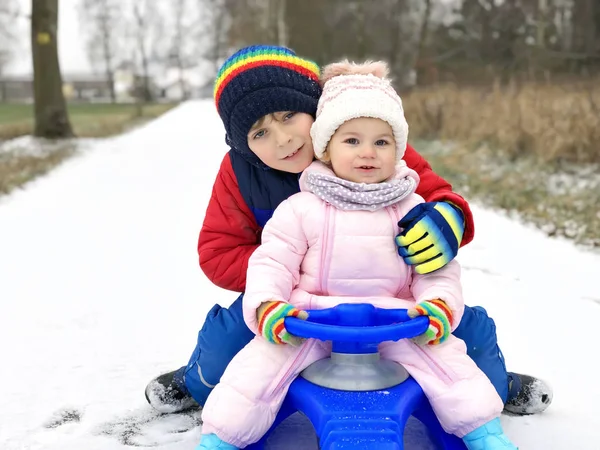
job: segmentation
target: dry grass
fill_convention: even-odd
[[[413,144],[427,159],[438,173],[452,183],[455,190],[471,200],[476,200],[486,205],[504,210],[510,215],[534,224],[548,235],[566,237],[586,247],[600,248],[600,164],[579,165],[566,163],[559,169],[549,164],[540,164],[539,157],[524,157],[512,162],[502,153],[485,146],[476,147],[415,140]]]
[[[9,193],[14,189],[24,184],[28,181],[36,177],[46,173],[66,159],[74,154],[74,150],[72,146],[66,145],[46,154],[38,155],[33,155],[13,153],[0,153],[0,195]]]
[[[459,87],[452,85],[441,85],[418,89],[402,97],[412,138],[436,138],[477,145],[484,143],[501,149],[513,159],[533,154],[544,162],[570,162],[581,163],[600,162],[600,79],[593,83],[571,83],[562,85],[528,84],[501,88],[497,85],[485,88]]]
[[[504,210],[534,224],[550,235],[563,236],[587,246],[600,248],[600,79],[594,83],[574,82],[559,84],[526,84],[518,86],[460,87],[452,85],[441,85],[419,89],[403,96],[412,144],[425,155],[436,171],[453,183],[456,190],[467,197]],[[449,144],[417,142],[415,138],[436,139],[453,142]]]
[[[25,135],[31,134],[33,131],[33,121],[30,119],[25,119],[20,121],[6,124],[0,124],[0,141],[14,138]]]
[[[143,106],[141,116],[135,105],[125,104],[69,104],[69,115],[75,134],[80,137],[106,137],[119,134],[139,124],[157,117],[174,107],[174,104],[151,104]],[[17,104],[0,104],[0,141],[14,138],[33,133],[33,111],[31,105]]]

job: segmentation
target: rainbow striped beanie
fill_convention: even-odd
[[[297,56],[292,50],[277,46],[256,45],[242,48],[226,60],[218,72],[214,88],[215,105],[224,124],[227,135],[227,141],[233,148],[259,167],[264,165],[249,149],[247,143],[247,133],[256,121],[267,114],[279,111],[296,111],[315,115],[321,91],[319,83],[319,67],[313,62]]]

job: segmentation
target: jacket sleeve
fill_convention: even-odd
[[[262,243],[249,259],[247,283],[243,301],[244,320],[250,329],[256,333],[258,324],[256,314],[258,307],[265,301],[275,300],[289,302],[293,289],[298,285],[300,273],[300,267],[308,248],[308,242],[302,224],[302,219],[294,208],[294,196],[279,205],[263,230],[262,237]]]
[[[452,185],[433,171],[429,163],[413,148],[409,144],[407,146],[404,158],[408,167],[416,171],[420,178],[420,182],[417,188],[416,193],[422,196],[426,202],[449,202],[461,209],[465,219],[465,229],[461,243],[461,247],[471,242],[474,236],[474,223],[472,213],[466,200],[452,190]]]
[[[454,260],[442,268],[431,273],[420,275],[413,271],[413,277],[411,287],[411,291],[417,303],[420,303],[427,300],[440,299],[447,303],[453,314],[452,327],[452,331],[456,328],[460,322],[464,311],[464,302],[462,292],[462,286],[460,280],[461,269],[459,264]]]
[[[228,153],[222,163],[213,187],[212,193],[200,233],[198,243],[199,264],[206,276],[216,285],[222,288],[238,292],[245,291],[248,260],[260,243],[260,229],[251,211],[241,195]]]

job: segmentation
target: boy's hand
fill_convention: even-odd
[[[409,317],[414,318],[420,316],[428,316],[430,322],[427,331],[413,340],[420,345],[436,345],[445,341],[451,333],[452,313],[450,309],[444,301],[439,299],[434,300],[424,301],[412,308],[408,310]]]
[[[396,236],[396,242],[399,254],[408,265],[415,265],[415,271],[419,274],[427,274],[443,267],[451,261],[457,254],[464,232],[464,215],[458,207],[446,202],[430,202],[417,205],[402,218],[397,224],[404,230]]]
[[[259,334],[271,343],[278,344],[289,344],[293,346],[300,346],[304,340],[296,336],[290,334],[286,329],[284,323],[284,319],[289,316],[298,318],[304,320],[308,319],[308,312],[297,309],[287,303],[280,301],[268,301],[261,304],[257,311],[258,327]]]

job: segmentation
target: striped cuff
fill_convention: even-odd
[[[453,318],[451,310],[445,302],[439,299],[424,301],[416,306],[415,308],[420,314],[428,316],[430,320],[429,328],[426,332],[426,334],[429,339],[427,344],[434,345],[444,342],[450,334],[451,330],[452,318]]]
[[[271,301],[264,304],[259,308],[257,313],[258,325],[258,333],[268,341],[275,344],[283,344],[289,341],[289,335],[284,324],[284,319],[289,316],[297,317],[300,311],[287,303],[279,301]]]

